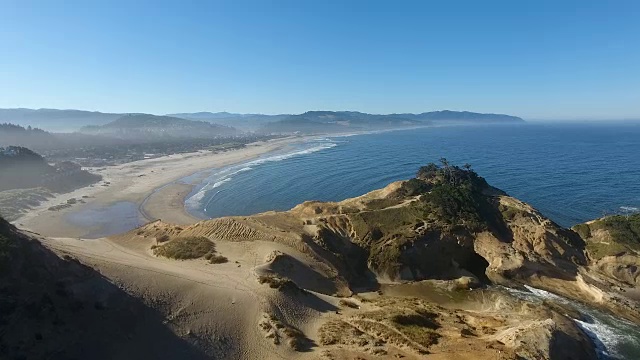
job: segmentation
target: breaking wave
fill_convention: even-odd
[[[625,348],[636,348],[640,345],[639,330],[637,326],[631,323],[626,321],[587,307],[583,305],[552,293],[525,285],[528,291],[524,291],[510,288],[505,288],[505,290],[519,298],[532,302],[541,301],[550,301],[567,305],[579,311],[582,316],[582,319],[573,319],[576,323],[593,341],[595,345],[600,359],[607,360],[627,359],[624,353]]]
[[[620,206],[620,208],[619,208],[622,213],[636,213],[640,212],[640,208],[631,206]]]
[[[197,212],[201,209],[205,210],[221,190],[217,191],[203,203],[208,194],[209,196],[214,189],[232,181],[234,176],[240,173],[253,170],[257,166],[271,162],[276,162],[321,151],[335,147],[338,143],[327,138],[320,138],[304,145],[309,147],[302,149],[298,149],[280,154],[273,155],[273,154],[243,163],[216,170],[202,182],[204,184],[194,194],[185,200],[185,205],[189,210]]]

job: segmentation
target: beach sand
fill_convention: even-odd
[[[281,149],[291,144],[308,140],[303,137],[290,137],[249,144],[244,148],[222,152],[200,151],[192,153],[170,155],[162,157],[132,162],[120,165],[89,170],[103,176],[103,181],[65,194],[58,195],[42,203],[14,222],[19,227],[45,236],[83,238],[108,235],[102,227],[111,218],[111,222],[117,222],[110,231],[115,233],[130,230],[131,224],[141,224],[158,219],[172,223],[189,224],[201,220],[186,212],[184,205],[184,199],[195,184],[176,183],[176,181],[204,170],[222,167],[250,160],[266,153]],[[83,201],[61,210],[55,211],[48,210],[50,207],[61,204],[72,198]],[[91,217],[94,222],[70,221],[69,219],[90,211],[94,212]]]

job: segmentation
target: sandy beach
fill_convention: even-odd
[[[189,224],[201,220],[186,212],[184,205],[184,199],[199,180],[194,178],[193,184],[175,183],[180,179],[202,171],[226,166],[250,160],[266,153],[281,149],[288,145],[307,140],[303,137],[289,137],[270,141],[248,144],[245,148],[223,152],[199,151],[194,153],[178,154],[127,163],[115,166],[89,170],[102,176],[104,180],[93,185],[78,189],[72,192],[58,195],[42,203],[14,222],[18,226],[45,236],[62,237],[89,237],[102,231],[101,227],[108,221],[105,217],[116,213],[121,217],[123,210],[138,218],[127,221],[143,223],[158,219],[177,224]],[[81,221],[69,222],[69,216],[81,214],[93,210],[92,216],[99,223],[83,225]],[[59,205],[72,198],[80,201],[70,207],[56,211],[47,210],[52,206]],[[126,231],[127,224],[113,224],[117,232]]]

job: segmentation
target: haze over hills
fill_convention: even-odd
[[[215,113],[209,112],[197,112],[195,113],[189,113],[169,114],[166,116],[172,116],[186,119],[207,121],[217,123],[223,125],[232,126],[244,131],[255,131],[262,125],[266,123],[277,121],[284,119],[290,115],[286,114],[276,115],[254,114],[243,114],[224,112],[219,112]]]
[[[107,136],[126,139],[154,140],[169,138],[208,138],[225,137],[239,135],[242,133],[235,128],[202,121],[189,120],[175,117],[163,116],[158,116],[146,114],[129,114],[121,117],[107,124],[82,127],[79,132],[85,134]]]
[[[86,125],[99,125],[107,123],[116,119],[123,114],[105,113],[81,110],[37,109],[13,108],[15,109],[0,109],[0,122],[5,122],[23,126],[29,126],[36,127],[51,131],[62,132],[70,132]]]
[[[486,114],[463,111],[462,112],[445,110],[415,114],[406,113],[382,115],[350,111],[311,111],[301,114],[280,114],[276,115],[254,114],[243,114],[224,112],[201,112],[168,114],[169,117],[204,121],[237,128],[242,131],[313,132],[331,132],[335,129],[352,131],[358,129],[384,128],[396,126],[414,126],[417,122],[434,121],[499,123],[510,122],[523,122],[521,118],[509,115],[495,114]],[[79,110],[35,109],[0,109],[0,122],[7,122],[25,127],[30,126],[56,132],[69,132],[76,131],[85,126],[96,126],[105,125],[126,115],[151,115],[149,114],[127,114],[95,112]]]
[[[45,187],[51,190],[60,192],[80,185],[85,186],[91,183],[99,181],[100,177],[89,173],[85,171],[78,165],[67,161],[58,163],[53,165],[48,164],[44,158],[38,154],[26,148],[21,147],[9,146],[8,148],[0,147],[0,187],[0,191],[11,189],[19,189],[39,187]]]
[[[291,115],[281,120],[264,124],[259,131],[280,133],[299,132],[305,133],[379,130],[430,125],[437,122],[442,122],[462,124],[493,123],[512,123],[525,122],[521,118],[509,115],[495,114],[485,114],[469,112],[446,111],[427,112],[419,114],[390,114],[386,115],[365,113],[349,111],[311,111],[298,115]]]
[[[24,147],[8,146],[10,147],[0,147],[0,213],[11,221],[20,216],[27,210],[52,196],[52,193],[65,193],[100,181],[101,176],[83,170],[80,165],[69,161],[62,161],[51,165],[40,155]]]

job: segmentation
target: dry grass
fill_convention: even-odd
[[[167,242],[162,245],[153,247],[152,248],[155,255],[180,260],[201,258],[210,253],[215,253],[215,244],[206,237],[183,237],[181,238],[177,238]]]
[[[274,316],[265,314],[263,320],[259,323],[259,327],[266,333],[266,337],[272,339],[275,345],[279,345],[284,338],[286,341],[287,345],[296,351],[303,351],[308,349],[313,344],[311,340],[307,338],[303,332],[294,327],[284,323]]]
[[[322,325],[319,331],[319,340],[321,345],[334,345],[338,344],[347,345],[355,345],[364,346],[370,343],[376,342],[375,338],[363,332],[353,325],[345,321],[339,320],[331,320]]]
[[[268,284],[270,288],[282,290],[293,289],[301,290],[294,282],[289,279],[283,278],[273,275],[262,275],[258,277],[258,282],[261,284]]]
[[[434,331],[440,327],[435,321],[435,314],[416,312],[416,314],[404,315],[394,315],[391,319],[396,329],[413,341],[422,346],[427,348],[437,342],[440,335]]]
[[[440,312],[444,310],[417,299],[404,298],[379,300],[372,303],[381,307],[376,310],[363,312],[346,319],[337,319],[329,321],[322,325],[319,331],[320,344],[325,345],[351,345],[360,347],[362,350],[370,352],[374,349],[379,349],[381,354],[384,349],[378,347],[387,344],[413,351],[419,354],[426,354],[431,346],[437,343],[441,336],[437,331],[441,326],[439,322],[440,318]]]
[[[161,235],[156,238],[156,242],[158,243],[162,243],[166,242],[170,240],[170,236],[168,234],[165,234]]]
[[[205,255],[205,259],[209,261],[209,263],[214,264],[219,264],[226,263],[228,262],[228,258],[225,257],[225,256],[213,254],[214,253],[207,253],[209,254]]]

